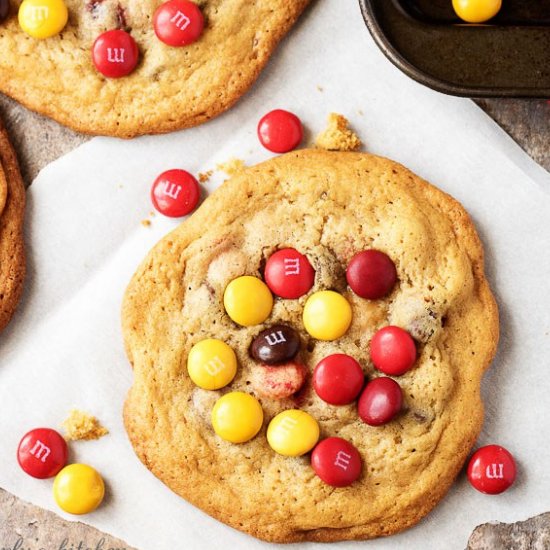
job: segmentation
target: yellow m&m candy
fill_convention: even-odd
[[[195,384],[201,388],[209,390],[214,390],[222,388],[231,382],[235,376],[237,369],[237,361],[236,356],[232,348],[223,341],[216,339],[206,339],[199,342],[192,347],[189,353],[187,361],[187,366],[190,377]]]
[[[319,427],[317,421],[310,415],[304,411],[296,409],[292,409],[281,412],[272,419],[268,427],[267,434],[267,439],[269,444],[273,450],[282,455],[294,457],[303,455],[312,449],[316,444],[319,438]]]
[[[54,480],[53,489],[54,498],[59,507],[66,512],[78,515],[89,513],[96,509],[103,500],[105,490],[103,480],[100,474],[92,467],[84,464],[72,464],[62,469],[57,475]]]
[[[24,32],[34,38],[43,39],[51,37],[61,32],[65,26],[68,20],[68,10],[63,0],[24,0],[19,7],[18,17],[19,23]]]
[[[231,392],[226,394],[217,401],[212,410],[212,424],[216,434],[225,440],[235,443],[242,443],[250,440],[258,433],[262,426],[263,420],[263,410],[258,400],[251,395],[243,392]]]
[[[303,316],[304,325],[308,333],[313,337],[319,340],[332,341],[344,335],[350,326],[352,318],[352,311],[349,302],[341,295],[333,291],[321,291],[313,294],[309,297],[304,307]]]
[[[265,321],[270,314],[273,306],[273,298],[271,292],[268,287],[263,281],[256,277],[250,276],[242,276],[235,279],[229,283],[225,290],[224,297],[224,306],[231,319],[238,324],[244,326],[250,326],[259,324]]]
[[[452,2],[454,10],[458,16],[465,21],[471,23],[481,23],[487,21],[497,15],[501,8],[502,2],[501,0],[453,0]]]

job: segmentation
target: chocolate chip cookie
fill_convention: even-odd
[[[480,431],[483,418],[480,382],[495,353],[499,331],[497,307],[484,274],[483,248],[470,217],[457,201],[393,161],[362,153],[302,150],[250,167],[229,179],[185,222],[159,242],[137,270],[126,292],[122,312],[123,334],[134,377],[123,411],[127,432],[139,458],[169,488],[224,523],[262,539],[277,542],[364,539],[393,534],[415,524],[437,504],[453,483]],[[383,266],[388,281],[369,298],[356,272],[345,274],[352,259],[365,250],[377,250],[392,260],[396,273]],[[313,267],[314,276],[290,299],[273,290],[278,272],[266,267],[276,252],[298,250],[290,266],[296,274],[300,265]],[[349,357],[354,377],[342,400],[323,382],[341,367],[325,361],[322,379],[314,367],[337,353]],[[371,391],[356,404],[363,377],[390,397],[391,414],[378,415]],[[191,348],[205,353],[215,345],[221,352],[191,379],[189,359]],[[389,336],[405,343],[405,366],[388,363],[383,340]],[[202,380],[223,372],[225,378],[210,390]],[[302,437],[289,442],[285,437],[298,425]],[[256,305],[246,291],[252,289],[261,307],[251,314]],[[276,357],[267,347],[284,342]],[[327,463],[326,456],[337,450],[336,459]],[[280,384],[272,392],[273,375]],[[278,391],[290,384],[292,393]]]
[[[80,132],[129,138],[137,135],[163,133],[201,124],[230,108],[248,89],[259,75],[277,45],[297,19],[310,0],[196,0],[204,16],[204,30],[197,42],[181,47],[173,47],[161,41],[154,32],[153,17],[156,9],[163,3],[159,0],[64,0],[68,11],[68,23],[60,33],[42,40],[28,36],[19,26],[17,13],[21,0],[12,0],[9,18],[0,24],[0,90],[28,107]],[[122,78],[107,78],[95,68],[92,58],[92,46],[100,34],[115,29],[127,31],[135,41],[139,50],[138,65],[132,73]],[[112,48],[108,58],[122,60],[120,52]],[[41,10],[36,17],[48,12]]]
[[[25,262],[23,236],[23,225],[25,201],[25,192],[16,157],[5,130],[0,121],[0,331],[6,326],[15,310],[21,294],[25,272]]]

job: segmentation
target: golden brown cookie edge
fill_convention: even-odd
[[[24,212],[26,199],[24,186],[15,152],[12,147],[7,132],[0,120],[0,162],[6,178],[8,191],[5,208],[0,217],[0,263],[2,267],[0,274],[0,292],[3,297],[0,303],[0,331],[8,324],[17,306],[21,296],[26,268],[24,248],[23,231]]]

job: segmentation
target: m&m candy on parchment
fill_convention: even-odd
[[[68,452],[66,441],[61,434],[54,430],[49,428],[38,428],[30,431],[24,435],[19,444],[17,451],[17,459],[20,466],[27,474],[33,477],[41,479],[49,478],[54,476],[66,465]]]
[[[288,152],[296,148],[302,140],[303,136],[303,131],[301,122],[299,118],[291,112],[281,109],[276,109],[266,114],[260,119],[257,130],[258,137],[262,145],[267,149],[276,153],[283,153]]]
[[[403,374],[412,368],[415,362],[417,353],[415,342],[408,332],[401,328],[396,326],[386,326],[377,331],[372,338],[370,345],[370,356],[375,367],[379,370],[391,376],[398,376]]]
[[[483,493],[494,495],[502,493],[512,486],[516,477],[516,463],[511,453],[503,447],[498,445],[488,445],[478,449],[472,456],[468,464],[467,475],[470,482],[474,488]]]
[[[233,379],[237,371],[237,359],[235,353],[231,347],[223,341],[216,339],[205,339],[195,344],[191,349],[188,356],[187,363],[188,372],[190,377],[195,384],[201,388],[208,390],[214,390],[222,388],[229,384]]]
[[[248,441],[254,437],[262,427],[263,419],[263,411],[261,406],[257,399],[251,395],[243,392],[236,391],[225,394],[214,405],[211,416],[212,425],[216,434],[225,440],[234,443],[243,443]]]
[[[54,481],[53,490],[54,498],[59,507],[67,513],[78,515],[89,513],[95,510],[101,503],[104,497],[105,492],[105,488],[103,480],[101,476],[95,469],[88,465],[84,464],[72,464],[62,469],[57,475]]]
[[[315,445],[319,438],[319,426],[316,420],[306,412],[298,409],[290,409],[277,414],[271,421],[268,427],[267,434],[267,439],[269,444],[273,450],[282,455],[294,457],[303,455],[311,450]]]
[[[138,47],[134,39],[130,34],[123,30],[118,29],[104,32],[97,37],[92,47],[92,59],[96,68],[100,73],[109,78],[120,78],[129,75],[135,68],[137,64],[139,56],[139,52]]]
[[[191,1],[187,0],[169,0],[158,7],[155,12],[153,18],[153,25],[156,36],[164,43],[170,46],[176,47],[180,47],[188,45],[198,40],[202,33],[204,28],[204,17],[198,5]]]
[[[171,169],[160,174],[154,181],[151,191],[151,198],[153,205],[157,211],[166,216],[175,218],[184,216],[192,212],[196,207],[200,199],[201,192],[199,184],[193,175],[184,170],[178,169]]]
[[[313,293],[307,300],[303,312],[303,317],[304,327],[311,336],[319,340],[330,341],[338,339],[346,333],[352,321],[352,312],[350,304],[341,294],[328,290]]]
[[[307,293],[313,285],[315,276],[315,272],[306,256],[292,248],[287,248],[278,251],[271,255],[266,263],[264,274],[266,283],[274,294],[283,298],[291,299],[295,299]]]
[[[68,20],[68,10],[63,0],[23,0],[19,8],[18,17],[19,24],[24,32],[33,38],[44,39],[52,37],[60,33],[66,25]]]
[[[234,322],[242,326],[250,326],[262,323],[269,317],[273,306],[273,297],[267,285],[259,278],[251,276],[241,276],[231,281],[227,286],[224,293],[224,306],[227,313]]]
[[[319,362],[315,368],[313,374],[313,386],[316,393],[326,402],[333,405],[344,405],[353,402],[359,394],[364,384],[365,377],[362,369],[359,363],[351,356],[344,354],[333,354],[326,357]]]
[[[353,444],[339,437],[331,437],[321,441],[314,449],[311,456],[311,465],[317,475],[327,484],[334,487],[344,487],[350,485],[360,477],[362,467],[360,454]]]

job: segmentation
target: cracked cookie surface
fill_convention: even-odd
[[[126,351],[134,368],[134,379],[124,410],[125,426],[137,454],[146,466],[170,488],[217,519],[257,537],[277,542],[362,539],[395,533],[416,523],[435,506],[452,484],[479,433],[483,415],[480,388],[481,377],[494,355],[498,338],[498,311],[484,274],[482,246],[470,218],[459,203],[395,162],[368,154],[302,150],[247,168],[222,185],[190,218],[159,242],[140,266],[126,292],[122,315]],[[346,353],[357,359],[369,379],[380,375],[369,360],[369,341],[377,329],[392,323],[409,330],[417,340],[419,353],[415,367],[397,379],[403,390],[404,408],[397,418],[384,426],[372,427],[359,420],[356,404],[334,407],[322,401],[311,388],[311,372],[320,360],[331,353]],[[351,442],[360,452],[364,467],[360,479],[348,488],[335,489],[326,485],[313,473],[308,456],[290,458],[278,455],[269,447],[264,433],[273,415],[290,408],[300,408],[318,419],[322,437],[339,436]],[[292,247],[306,255],[316,272],[314,287],[298,300],[276,299],[270,316],[264,324],[244,328],[233,323],[223,309],[223,290],[232,279],[242,275],[261,276],[266,259],[279,248]],[[280,401],[263,397],[257,391],[256,364],[249,354],[250,342],[265,328],[281,322],[299,331],[302,343],[299,357],[308,370],[306,385],[298,394]],[[217,438],[210,424],[210,413],[217,398],[234,389],[256,394],[264,410],[264,424],[258,436],[237,446]],[[191,346],[203,338],[223,339],[236,351],[239,367],[234,381],[224,390],[208,391],[195,387],[187,375],[186,360]],[[358,298],[346,285],[345,268],[354,254],[370,247],[386,252],[397,266],[398,282],[390,295],[376,302]],[[351,302],[353,317],[349,332],[334,342],[312,340],[302,326],[304,300],[313,292],[327,289],[339,291]]]
[[[7,133],[0,121],[0,331],[4,328],[12,317],[18,303],[22,291],[25,272],[25,262],[23,236],[23,225],[25,202],[25,189],[20,173],[15,153],[11,145]]]
[[[45,40],[36,40],[26,35],[17,24],[17,10],[22,0],[13,0],[9,20],[0,24],[0,90],[28,107],[80,132],[129,138],[137,135],[167,132],[197,125],[214,117],[230,107],[243,95],[256,79],[277,45],[307,5],[310,0],[258,0],[252,3],[247,0],[197,0],[205,16],[205,29],[197,43],[181,48],[169,47],[161,42],[154,33],[152,21],[155,9],[161,4],[161,0],[65,0],[69,11],[69,22],[60,34]],[[91,46],[99,33],[116,28],[128,31],[137,42],[140,52],[140,62],[133,74],[121,79],[107,79],[94,69],[91,57]]]

